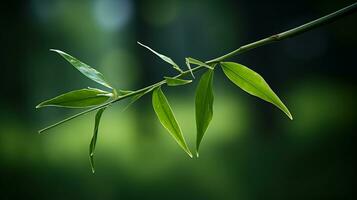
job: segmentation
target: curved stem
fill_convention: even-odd
[[[292,37],[310,30],[331,22],[335,21],[340,18],[348,15],[353,13],[357,11],[357,1],[356,3],[341,9],[335,12],[320,18],[297,27],[281,33],[277,34],[271,36],[257,41],[246,45],[244,45],[233,51],[217,58],[204,62],[207,64],[214,64],[236,55],[256,48],[264,45],[282,40],[288,38]],[[161,80],[161,81],[148,86],[138,90],[132,92],[125,95],[119,96],[106,103],[89,109],[81,112],[40,130],[39,133],[41,133],[80,116],[102,108],[111,105],[111,104],[135,95],[146,91],[160,86],[166,83],[166,80]],[[179,78],[187,75],[191,73],[190,69],[185,71],[183,71],[178,75],[173,78]],[[207,67],[201,66],[196,66],[198,67],[192,68],[192,73]]]

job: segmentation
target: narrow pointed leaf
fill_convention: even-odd
[[[142,97],[146,94],[150,92],[154,89],[154,88],[154,87],[147,90],[135,95],[132,97],[127,105],[123,110],[124,111],[126,110],[133,104]]]
[[[45,101],[36,106],[36,108],[46,107],[49,106],[57,107],[78,108],[84,108],[102,104],[103,103],[107,101],[112,95],[112,93],[93,88],[90,88],[86,89],[82,89],[73,91],[66,93]]]
[[[135,91],[125,90],[118,90],[117,92],[119,96],[123,96],[134,92]]]
[[[196,59],[189,57],[187,58],[186,59],[186,63],[187,63],[189,64],[187,65],[192,64],[199,66],[203,66],[209,69],[213,69],[212,67],[205,63]]]
[[[94,162],[94,155],[97,141],[98,133],[99,126],[101,117],[103,113],[106,108],[106,107],[99,109],[96,114],[95,119],[95,123],[93,135],[90,143],[89,150],[89,155],[90,163],[92,171],[92,173],[95,173]]]
[[[153,91],[152,100],[153,107],[156,114],[159,120],[164,127],[171,135],[176,141],[183,150],[192,158],[192,154],[189,149],[182,134],[182,132],[179,126],[171,108],[164,94],[161,89],[161,87],[158,87]]]
[[[262,76],[250,69],[240,64],[231,62],[222,62],[221,65],[223,70],[225,74],[232,82],[245,91],[250,94],[271,103],[277,107],[281,110],[292,120],[293,118],[287,107],[283,103],[277,95],[273,91],[263,78]]]
[[[124,111],[125,111],[138,100],[146,94],[147,93],[143,92],[138,94],[137,94],[132,97],[129,102],[125,107],[123,110]]]
[[[103,75],[99,72],[93,68],[77,59],[74,57],[64,52],[59,50],[52,49],[50,50],[59,54],[64,58],[72,65],[84,75],[90,79],[108,88],[112,89],[112,86],[105,80]]]
[[[198,156],[199,146],[206,131],[210,122],[211,122],[213,114],[213,103],[214,99],[213,90],[213,79],[214,71],[212,70],[207,70],[202,76],[199,82],[196,92],[195,104],[196,120],[196,128],[197,132],[196,143],[196,148],[197,158]]]
[[[168,86],[178,86],[187,84],[192,82],[192,80],[186,80],[177,78],[169,77],[164,77]]]
[[[189,58],[185,58],[186,64],[186,65],[188,68],[190,72],[192,77],[195,79],[195,77],[191,67]]]
[[[173,66],[173,68],[181,72],[182,72],[182,71],[178,65],[170,58],[164,55],[159,53],[147,46],[139,42],[137,42],[139,45],[149,50],[156,55],[166,62]]]

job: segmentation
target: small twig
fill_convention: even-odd
[[[281,33],[277,34],[271,36],[257,41],[240,47],[237,49],[231,52],[219,57],[206,62],[207,64],[219,62],[236,55],[256,48],[261,46],[275,42],[301,34],[305,32],[326,24],[333,22],[341,18],[342,17],[352,14],[357,11],[357,3],[355,3],[351,5],[341,9],[335,12],[297,27]]]

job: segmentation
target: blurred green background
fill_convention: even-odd
[[[160,125],[152,109],[150,95],[144,97],[123,113],[124,103],[115,104],[103,114],[96,152],[96,174],[92,176],[87,153],[94,122],[93,113],[67,123],[40,136],[36,131],[77,111],[52,108],[35,110],[35,105],[43,100],[71,90],[97,85],[84,77],[59,56],[47,50],[54,48],[68,52],[102,72],[115,87],[123,89],[137,89],[160,80],[163,76],[176,73],[170,67],[146,50],[137,45],[135,41],[140,41],[169,56],[182,66],[186,56],[207,60],[224,54],[244,44],[290,28],[329,13],[352,3],[344,0],[327,1],[319,0],[313,1],[199,0],[195,1],[165,0],[138,1],[124,0],[75,1],[71,0],[46,1],[42,0],[23,1],[8,1],[2,5],[1,57],[0,140],[0,199],[224,199],[354,199],[356,168],[354,148],[356,144],[355,124],[356,120],[356,80],[355,76],[357,35],[356,14],[331,24],[291,39],[259,48],[231,59],[248,66],[262,75],[290,109],[295,118],[292,122],[281,112],[271,105],[245,93],[228,81],[218,69],[214,82],[215,97],[214,117],[201,146],[200,159],[190,159]],[[196,83],[187,86],[164,89],[191,148],[195,147],[194,94]]]

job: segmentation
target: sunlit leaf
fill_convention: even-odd
[[[199,66],[203,66],[209,69],[213,69],[211,66],[199,60],[189,57],[187,58],[186,59],[186,65],[188,62],[188,67],[189,65],[189,64],[193,64]]]
[[[164,94],[161,89],[161,87],[158,87],[153,91],[152,100],[153,107],[156,114],[158,118],[161,123],[167,130],[176,141],[183,150],[192,158],[192,154],[189,149],[182,134],[181,130],[176,120],[172,110]]]
[[[173,66],[173,68],[181,72],[182,72],[182,71],[178,65],[170,58],[164,55],[159,53],[147,46],[139,42],[137,42],[139,45],[149,50],[156,55],[166,62]]]
[[[252,95],[260,98],[266,101],[271,103],[277,107],[281,110],[292,120],[293,118],[287,107],[283,103],[277,95],[273,91],[263,78],[259,74],[248,68],[240,64],[231,62],[222,62],[221,65],[224,72],[227,77],[235,84],[245,91]]]
[[[59,54],[64,58],[72,65],[77,69],[83,74],[90,79],[102,85],[111,89],[112,89],[112,86],[107,82],[105,80],[102,74],[93,68],[77,59],[74,57],[62,51],[54,49],[52,49],[50,50]]]
[[[49,106],[57,107],[78,108],[84,108],[102,104],[103,103],[107,101],[111,96],[112,98],[112,93],[93,88],[89,88],[87,89],[82,89],[69,92],[53,98],[45,101],[36,106],[36,108],[46,107]]]
[[[97,140],[99,125],[101,117],[103,113],[106,108],[106,107],[99,109],[96,114],[95,119],[95,123],[93,135],[90,143],[89,150],[89,156],[92,172],[93,173],[95,173],[94,162],[94,156]]]
[[[164,77],[168,86],[175,86],[184,85],[192,82],[192,80],[186,80],[177,78],[169,77]]]
[[[196,148],[197,158],[198,156],[198,152],[200,144],[210,122],[211,122],[213,114],[213,103],[214,99],[213,92],[213,77],[214,71],[212,70],[207,70],[202,76],[199,82],[196,92],[195,104],[196,122],[197,135],[196,142]]]

